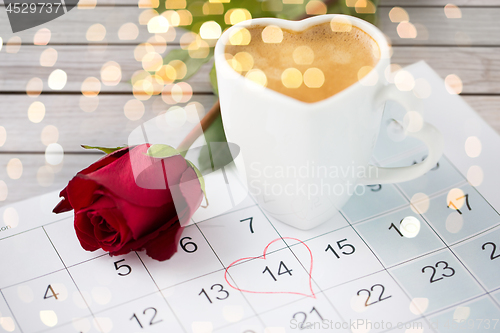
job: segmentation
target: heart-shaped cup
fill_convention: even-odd
[[[389,46],[383,33],[373,25],[358,18],[342,15],[321,15],[300,21],[292,21],[270,18],[253,19],[239,23],[228,29],[219,38],[214,52],[223,125],[227,139],[240,147],[240,155],[234,160],[240,175],[258,202],[270,215],[283,222],[301,229],[309,229],[332,218],[355,191],[359,193],[358,185],[379,184],[407,181],[422,175],[431,169],[442,155],[443,141],[440,133],[431,125],[422,120],[423,109],[421,101],[410,92],[402,92],[386,80],[385,72],[390,64]],[[312,103],[303,102],[260,85],[236,72],[226,61],[225,51],[226,45],[245,41],[250,26],[274,26],[284,29],[299,31],[333,20],[343,20],[367,33],[376,43],[380,50],[380,58],[374,67],[362,79],[336,94],[325,99]],[[421,140],[427,145],[429,152],[428,157],[420,163],[409,167],[395,168],[382,168],[369,164],[379,131],[385,101],[391,99],[397,101],[407,109],[405,134]]]

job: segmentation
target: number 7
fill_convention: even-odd
[[[239,221],[242,222],[250,220],[249,221],[249,225],[251,233],[254,233],[253,226],[253,217],[248,217],[250,218],[247,218]]]

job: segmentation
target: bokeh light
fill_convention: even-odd
[[[283,32],[281,28],[277,26],[273,25],[267,25],[262,31],[262,39],[264,43],[281,43],[283,39]]]
[[[350,32],[352,29],[352,24],[350,21],[347,17],[333,17],[330,23],[331,28],[333,32]]]
[[[311,64],[314,60],[314,51],[309,47],[305,45],[301,46],[299,46],[295,48],[292,55],[294,62],[299,65],[307,65]]]
[[[31,122],[36,123],[40,123],[43,119],[45,117],[45,113],[46,111],[45,106],[42,102],[38,101],[35,101],[29,106],[28,111],[28,118]]]
[[[48,125],[43,128],[43,129],[41,133],[41,141],[46,147],[50,144],[55,143],[58,141],[59,137],[59,132],[56,126],[52,125]]]
[[[51,32],[50,30],[46,28],[42,28],[37,31],[34,36],[34,45],[46,45],[49,43],[51,36]]]
[[[412,23],[404,21],[398,24],[397,28],[397,32],[399,37],[405,39],[412,39],[417,37],[417,29]]]
[[[40,65],[44,67],[53,67],[57,61],[58,57],[58,52],[53,48],[49,48],[45,50],[44,50],[40,56]]]
[[[92,112],[96,110],[99,104],[99,98],[98,96],[92,97],[81,96],[79,101],[79,105],[81,109],[85,112]]]
[[[130,99],[132,100],[127,101],[125,105],[124,106],[124,113],[126,117],[130,120],[134,121],[138,120],[142,118],[145,112],[145,107],[143,103],[139,100],[135,99]]]
[[[16,53],[20,50],[22,42],[21,38],[17,36],[12,36],[7,42],[5,49],[7,53],[15,54]]]
[[[220,36],[222,31],[220,26],[217,22],[213,21],[207,21],[202,24],[200,28],[200,34],[201,38],[206,39],[218,39]]]
[[[466,139],[464,147],[466,152],[467,156],[473,158],[478,157],[481,153],[482,149],[482,145],[480,139],[475,136],[471,136]]]
[[[92,77],[87,77],[82,83],[81,87],[81,91],[84,96],[91,97],[97,96],[100,92],[101,88],[101,83],[98,78]]]
[[[147,24],[148,32],[151,33],[166,33],[169,29],[170,24],[168,20],[163,16],[154,16],[149,19],[149,20]]]
[[[62,90],[65,86],[67,82],[67,76],[66,72],[60,69],[57,69],[52,72],[49,76],[48,81],[48,87],[54,90]]]
[[[467,174],[467,181],[473,186],[478,186],[482,184],[484,179],[484,173],[481,167],[476,165],[473,165],[468,169]]]
[[[327,12],[327,7],[325,3],[321,1],[316,0],[312,0],[307,3],[307,4],[305,8],[306,12],[306,14],[311,15],[319,15],[326,14]]]
[[[122,76],[121,68],[119,64],[117,62],[113,61],[108,61],[101,67],[101,71],[100,71],[102,83],[107,86],[114,86],[118,85],[121,80]]]
[[[57,165],[61,163],[62,163],[64,156],[64,151],[62,146],[57,143],[51,143],[46,147],[45,154],[45,159],[48,164],[53,165]]]
[[[303,81],[303,77],[301,72],[298,69],[294,68],[288,68],[283,71],[283,72],[281,76],[281,81],[283,85],[287,88],[295,89],[301,86]]]
[[[136,40],[139,34],[139,30],[136,24],[135,24],[131,22],[127,22],[129,23],[125,23],[119,28],[118,33],[118,38],[121,40]]]
[[[20,178],[22,176],[23,170],[23,165],[20,159],[16,158],[11,158],[7,164],[6,170],[8,175],[10,179],[16,180]]]
[[[43,82],[40,78],[36,77],[30,79],[27,84],[26,87],[26,92],[29,97],[34,97],[32,98],[38,97],[41,93],[43,89]]]
[[[397,88],[401,91],[411,91],[415,86],[415,80],[412,74],[409,72],[405,70],[401,70],[396,73],[396,74],[394,78],[394,82]]]
[[[98,23],[91,25],[88,29],[86,33],[86,39],[89,41],[93,41],[95,41],[93,42],[105,40],[104,39],[106,35],[106,28],[101,24]]]
[[[303,77],[304,83],[307,87],[312,88],[319,88],[323,85],[325,81],[325,77],[323,72],[318,68],[308,68],[304,73]]]
[[[447,4],[444,8],[444,12],[446,17],[449,19],[457,19],[462,17],[462,13],[460,9],[460,8],[455,5],[451,4]]]
[[[455,74],[451,74],[445,77],[445,87],[448,92],[449,93],[453,95],[457,95],[461,93],[463,90],[463,85],[462,81],[459,76]]]
[[[5,143],[7,139],[7,132],[5,128],[6,127],[0,126],[0,147],[2,147]]]
[[[409,16],[406,10],[400,7],[394,7],[390,10],[389,15],[390,21],[396,23],[405,22],[409,22]]]
[[[252,81],[263,87],[267,86],[267,77],[265,73],[262,70],[258,69],[253,69],[249,71],[248,71],[245,77],[251,81]]]
[[[234,31],[232,31],[229,37],[229,44],[232,45],[247,45],[250,43],[251,39],[251,35],[247,28],[241,28]]]

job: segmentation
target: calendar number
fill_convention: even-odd
[[[292,275],[292,269],[288,269],[286,265],[285,265],[283,261],[280,261],[280,264],[278,270],[278,276],[286,274],[289,274],[291,277]],[[265,274],[267,271],[271,277],[272,277],[274,281],[278,281],[277,280],[275,276],[271,271],[267,265],[262,273]]]
[[[210,290],[214,291],[216,291],[218,296],[214,297],[218,300],[224,300],[228,298],[229,297],[229,293],[228,291],[224,289],[223,285],[219,284],[215,284],[211,286]],[[212,300],[207,293],[204,288],[203,288],[199,294],[198,293],[199,296],[204,295],[211,304],[213,303]],[[221,294],[223,295],[218,295]]]
[[[157,309],[153,307],[148,307],[150,308],[146,308],[143,312],[144,317],[145,316],[147,312],[152,312],[152,316],[149,322],[149,326],[152,326],[159,323],[163,321],[162,319],[156,319],[157,313]],[[136,314],[134,313],[130,320],[134,320],[134,318],[142,330],[144,327],[143,325]]]
[[[465,202],[467,207],[470,212],[471,210],[471,209],[468,198],[469,198],[468,194],[464,194],[466,195],[459,197],[455,199],[456,201],[465,198]],[[462,214],[462,211],[455,205],[453,201],[450,201],[447,206],[448,208],[452,208],[456,210],[459,214]]]
[[[426,273],[425,272],[426,269],[430,269],[432,272],[432,274],[430,278],[430,283],[433,283],[443,279],[445,277],[450,277],[454,275],[455,271],[452,267],[448,266],[448,263],[444,261],[440,261],[436,263],[434,267],[432,266],[426,266],[422,268],[422,273]],[[441,276],[437,278],[435,276],[440,264],[443,264]],[[445,274],[444,271],[449,271],[449,272]]]
[[[360,293],[365,292],[369,295],[368,296],[365,302],[365,306],[367,307],[374,304],[392,297],[392,295],[387,296],[385,297],[383,296],[385,289],[384,285],[379,284],[375,284],[369,289],[371,290],[366,289],[362,289],[357,292],[357,295],[360,296]],[[381,290],[377,300],[370,303],[369,302],[370,299],[372,295],[371,293],[374,292],[376,287]]]
[[[381,184],[377,184],[375,185],[367,185],[367,187],[369,187],[372,192],[378,192],[382,189],[382,185]]]
[[[490,260],[492,260],[496,259],[500,257],[500,253],[498,254],[496,254],[496,244],[492,242],[487,242],[482,245],[482,250],[486,250],[486,246],[491,244],[492,250],[490,257]]]
[[[180,240],[180,245],[183,250],[188,253],[192,253],[196,252],[198,248],[197,244],[191,241],[189,241],[183,242],[187,239],[188,240],[192,240],[192,238],[190,237],[185,237]]]
[[[347,253],[345,250],[341,252],[342,254],[346,255],[350,255],[354,253],[355,251],[355,247],[351,244],[347,243],[343,244],[342,243],[348,240],[346,239],[342,239],[344,240],[337,241],[337,245],[339,250],[346,249],[344,248],[349,248],[349,250]],[[326,247],[325,252],[331,251],[337,258],[338,259],[340,259],[340,255],[336,252],[330,244],[328,244],[327,249]]]
[[[254,233],[253,226],[253,217],[248,217],[250,218],[247,218],[239,221],[242,222],[249,221],[249,226],[251,234],[252,233]]]
[[[389,230],[393,229],[400,235],[398,236],[404,237],[400,230],[399,229],[396,225],[393,224],[395,223],[391,223],[390,227],[388,228]],[[400,222],[400,226],[401,224],[403,220],[401,220]]]
[[[115,269],[118,271],[118,275],[122,276],[126,276],[130,274],[132,270],[132,269],[129,265],[125,264],[122,264],[120,265],[121,262],[125,261],[125,259],[121,259],[121,260],[114,262]],[[122,269],[121,271],[119,270]]]
[[[294,314],[292,318],[297,321],[298,321],[298,328],[302,330],[303,329],[309,329],[311,325],[310,324],[308,325],[306,324],[308,315],[304,312],[301,311]],[[315,313],[320,319],[322,321],[324,320],[320,313],[318,311],[314,306],[309,313],[310,314],[311,314]]]
[[[58,297],[56,297],[60,294],[56,293],[51,285],[48,285],[48,286],[45,293],[44,298],[44,299],[48,299],[54,297],[57,301]]]
[[[439,169],[440,165],[439,166],[439,162],[437,162],[436,166],[435,166],[429,170],[434,171],[438,169]],[[421,160],[424,161],[427,157],[427,155],[423,156]],[[414,160],[412,164],[413,164],[413,165],[418,163],[418,162]]]

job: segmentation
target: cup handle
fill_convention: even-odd
[[[390,85],[383,88],[377,98],[376,105],[380,105],[388,100],[393,100],[401,104],[408,112],[412,112],[405,130],[406,135],[420,140],[428,147],[428,156],[421,162],[411,166],[386,168],[369,165],[370,171],[366,177],[359,179],[359,184],[364,185],[393,183],[409,181],[418,177],[424,174],[434,167],[442,155],[444,144],[442,134],[432,125],[422,121],[423,102],[410,92],[403,92],[397,89],[395,85]]]

